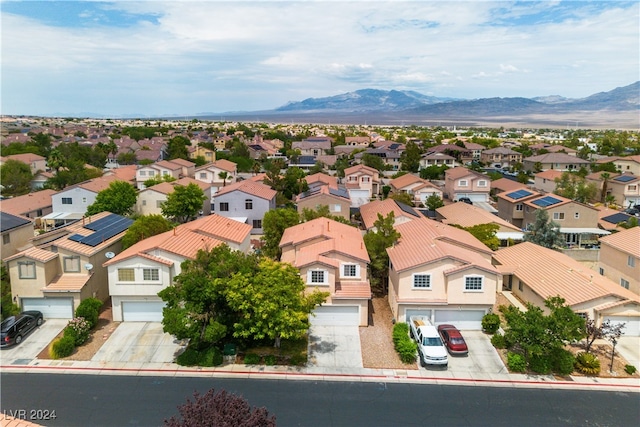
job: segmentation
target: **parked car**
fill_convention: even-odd
[[[469,204],[473,204],[473,203],[470,198],[466,197],[462,197],[458,199],[458,201]]]
[[[463,337],[460,332],[455,326],[448,324],[438,325],[438,331],[446,347],[450,354],[455,355],[468,355],[468,348],[466,343]]]
[[[7,347],[15,344],[16,345],[21,343],[25,336],[29,334],[34,329],[40,326],[43,322],[43,316],[41,312],[37,311],[26,311],[14,316],[9,317],[2,322],[0,328],[0,347]]]

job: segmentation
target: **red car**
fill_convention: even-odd
[[[446,347],[450,354],[455,355],[468,355],[468,348],[466,343],[459,330],[455,326],[447,324],[443,324],[438,326],[438,331]]]

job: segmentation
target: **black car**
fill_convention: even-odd
[[[25,336],[31,332],[35,328],[40,326],[43,322],[43,316],[41,312],[37,311],[26,311],[15,316],[9,317],[2,322],[0,328],[0,347],[7,347],[16,344],[20,344]]]
[[[470,198],[466,197],[461,197],[457,200],[460,202],[466,203],[469,204],[473,204],[473,203]]]

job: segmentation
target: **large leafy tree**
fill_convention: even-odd
[[[363,165],[373,168],[379,171],[379,172],[383,172],[386,168],[385,164],[381,157],[371,154],[367,153],[362,156],[361,161]]]
[[[318,305],[325,301],[329,293],[316,290],[310,294],[304,295],[305,285],[297,269],[288,263],[281,263],[265,258],[260,262],[258,274],[250,275],[236,274],[226,282],[225,293],[229,306],[239,314],[238,319],[234,326],[234,337],[258,340],[268,339],[274,341],[274,346],[279,348],[281,339],[297,339],[302,337],[309,328],[309,313]]]
[[[409,141],[406,145],[405,151],[401,155],[401,169],[407,171],[414,173],[418,172],[420,165],[421,153],[420,148],[414,141]]]
[[[524,236],[524,241],[531,242],[547,248],[554,248],[562,245],[563,241],[559,231],[560,226],[555,222],[550,220],[547,211],[543,209],[538,209],[536,212],[535,220],[531,227]]]
[[[370,259],[370,268],[373,285],[380,290],[384,290],[388,276],[389,257],[386,248],[391,247],[401,236],[399,232],[394,228],[395,216],[392,210],[385,218],[379,213],[376,221],[374,222],[375,232],[371,231],[364,235],[363,239]]]
[[[586,203],[596,198],[598,191],[597,186],[593,183],[587,182],[586,179],[576,174],[568,172],[564,172],[560,178],[556,179],[556,187],[554,192],[559,195],[582,203]],[[606,186],[603,186],[605,192],[606,194]]]
[[[314,211],[314,209],[304,208],[300,214],[300,222],[307,222],[320,217],[324,217],[339,222],[349,225],[353,225],[350,221],[343,217],[331,214],[328,205],[318,205]]]
[[[179,158],[187,160],[188,158],[188,146],[192,146],[190,140],[183,136],[179,135],[170,139],[167,145],[167,149],[168,159],[177,159]]]
[[[144,215],[137,218],[129,228],[123,237],[122,242],[123,250],[142,240],[155,235],[171,230],[173,228],[173,224],[161,215]]]
[[[432,194],[425,200],[426,208],[432,211],[433,211],[445,205],[441,197],[436,194]]]
[[[487,224],[480,224],[473,226],[463,228],[479,240],[488,247],[493,250],[497,250],[500,245],[500,240],[497,238],[496,233],[499,229],[499,226],[496,224],[491,223]]]
[[[112,181],[108,188],[99,192],[94,202],[87,209],[87,214],[92,215],[106,211],[120,215],[129,215],[133,212],[133,208],[137,199],[137,190],[130,184],[123,181]]]
[[[29,165],[20,161],[9,159],[0,167],[0,184],[2,185],[1,190],[3,196],[18,196],[26,194],[31,191],[31,181],[33,176]]]
[[[191,183],[186,186],[176,185],[173,192],[168,195],[166,202],[163,203],[161,209],[163,215],[168,218],[180,223],[186,223],[196,218],[201,210],[206,197],[202,189],[194,183]]]
[[[300,222],[299,214],[296,210],[288,208],[281,208],[266,212],[263,219],[263,235],[261,239],[263,243],[262,250],[263,254],[273,259],[279,260],[281,255],[281,251],[279,247],[280,241],[285,229],[295,225]]]

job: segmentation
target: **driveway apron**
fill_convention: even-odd
[[[50,344],[53,340],[68,324],[69,319],[46,319],[41,326],[37,328],[27,335],[21,343],[1,350],[0,355],[3,364],[15,364],[13,363],[26,364],[36,358],[38,354]]]
[[[308,366],[312,366],[322,368],[363,368],[359,332],[358,326],[324,326],[312,325],[309,330],[309,347]]]

